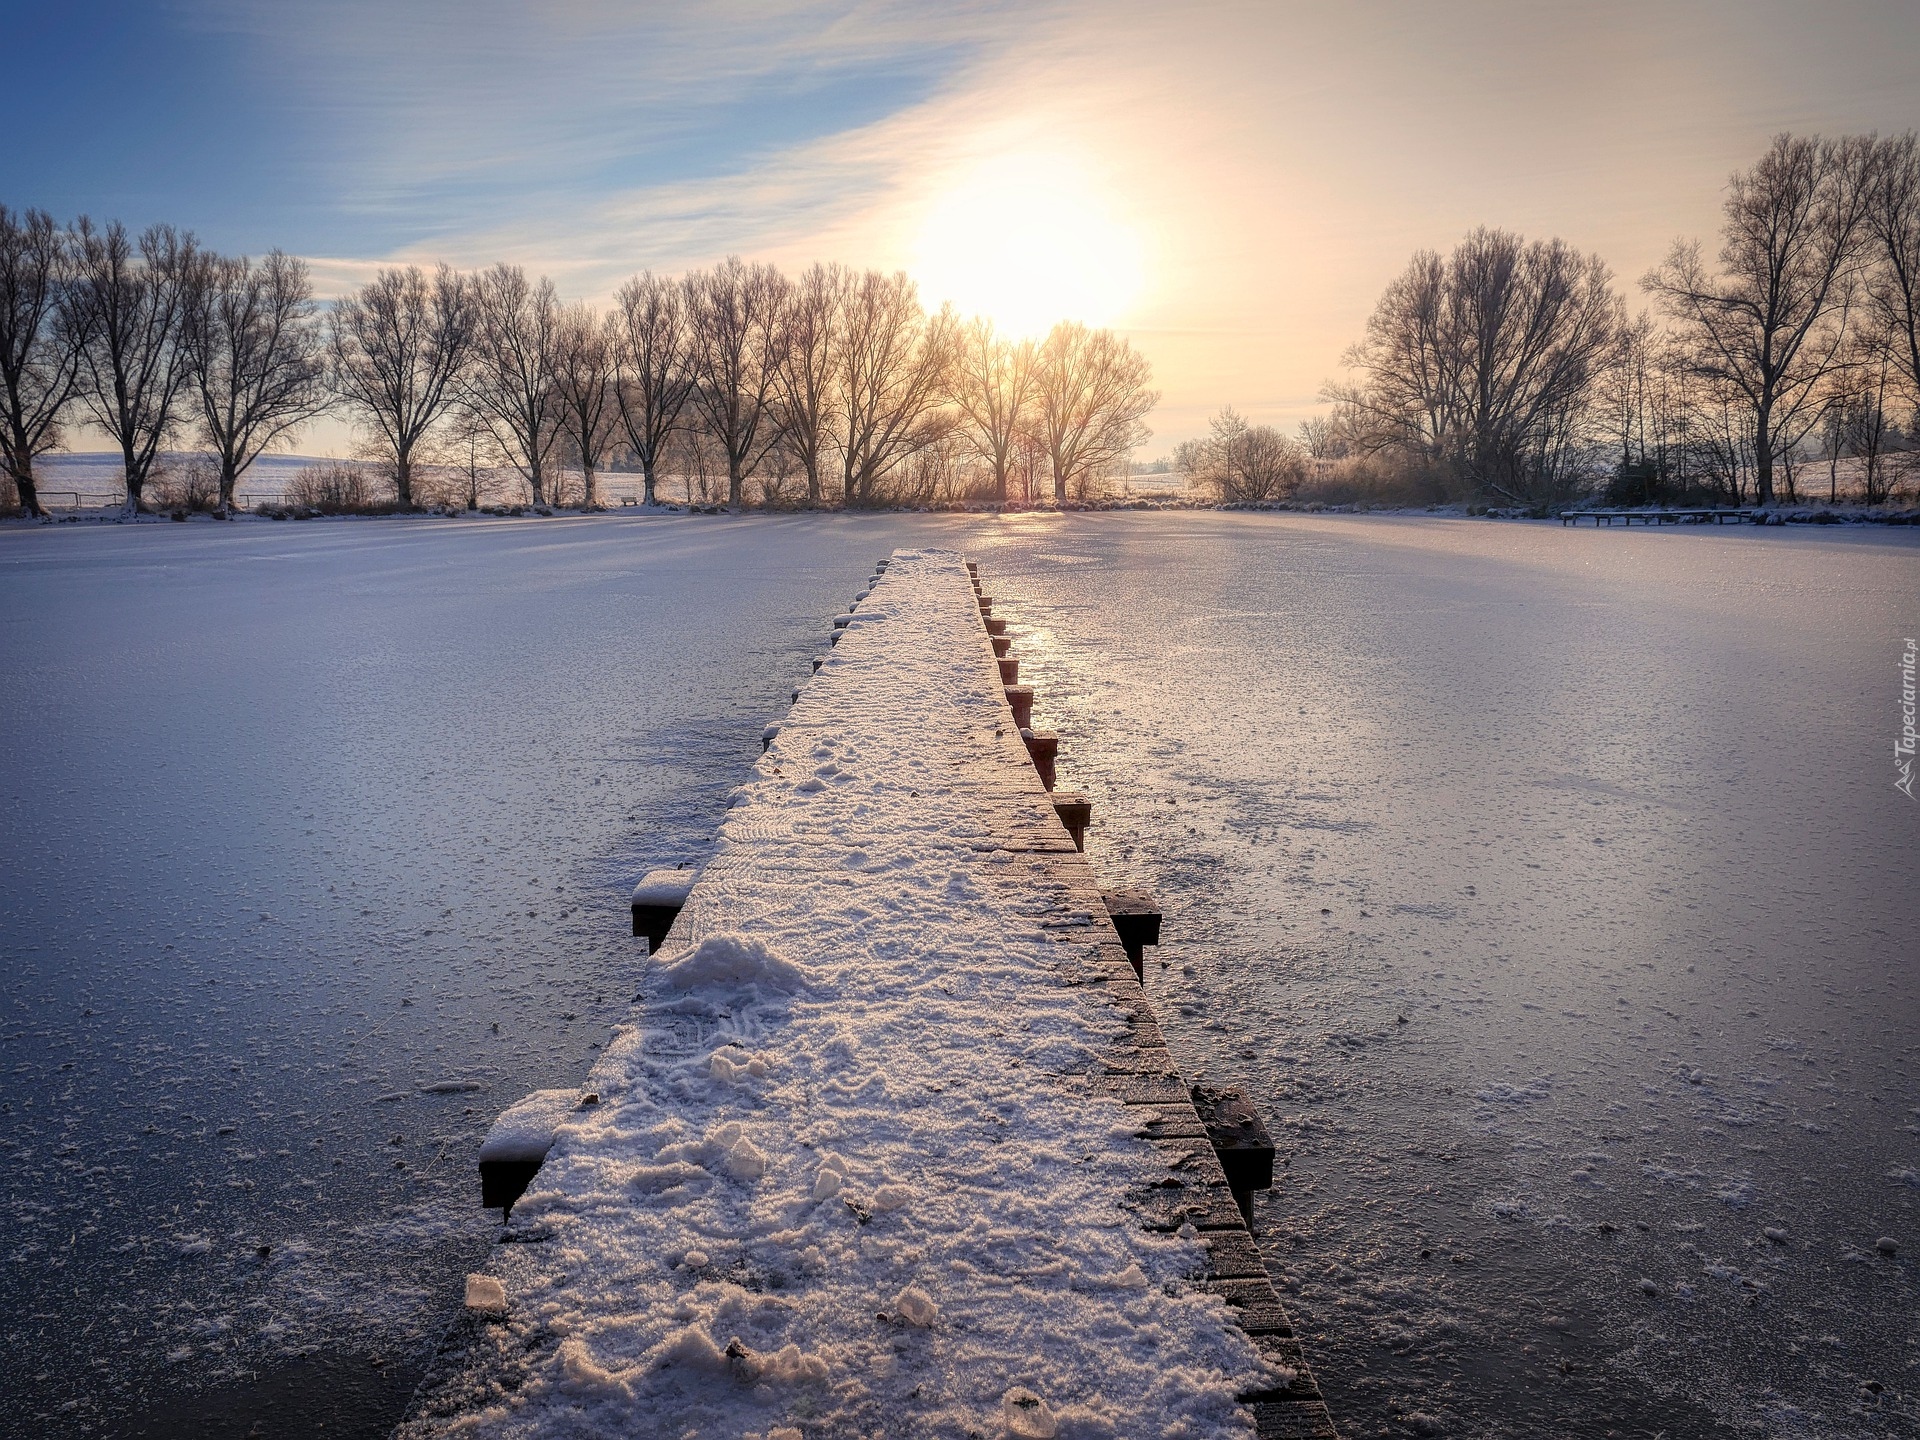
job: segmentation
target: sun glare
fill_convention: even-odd
[[[1038,337],[1063,318],[1103,327],[1117,322],[1139,296],[1146,271],[1142,239],[1081,164],[1059,155],[987,156],[943,189],[925,214],[912,267],[929,302],[951,301],[963,313],[985,315],[1009,335]]]

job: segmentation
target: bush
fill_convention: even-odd
[[[291,509],[326,515],[391,513],[397,509],[396,501],[383,495],[376,498],[374,481],[379,477],[363,466],[334,462],[305,467],[295,473],[288,483],[284,498],[285,505]]]
[[[219,495],[218,472],[206,457],[193,457],[178,466],[169,466],[156,474],[150,482],[147,497],[154,510],[190,513],[197,512],[211,513],[218,508]]]

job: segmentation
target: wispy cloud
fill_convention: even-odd
[[[287,105],[306,116],[313,169],[339,206],[403,232],[449,234],[470,228],[504,200],[519,209],[736,172],[780,151],[871,123],[938,92],[983,55],[1007,44],[1047,8],[988,0],[929,8],[899,0],[725,0],[700,4],[621,4],[611,0],[418,0],[333,0],[293,7],[267,0],[191,0],[197,25],[246,39]]]

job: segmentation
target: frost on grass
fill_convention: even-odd
[[[1119,1202],[1157,1166],[1119,1107],[1089,1089],[1090,1057],[1113,1036],[1115,1019],[1051,972],[1087,944],[1069,894],[997,839],[1023,813],[1052,818],[1010,725],[972,595],[956,556],[902,552],[729,803],[717,847],[681,912],[687,944],[650,964],[636,1008],[586,1082],[602,1103],[562,1117],[544,1167],[513,1211],[514,1228],[544,1243],[506,1246],[500,1350],[531,1369],[495,1402],[446,1422],[418,1417],[402,1433],[629,1435],[1197,1436],[1246,1433],[1233,1397],[1264,1379],[1251,1344],[1188,1278],[1203,1260],[1192,1238],[1144,1233]]]

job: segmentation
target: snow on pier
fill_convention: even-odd
[[[1016,727],[969,572],[957,554],[901,551],[839,627],[836,643],[731,801],[717,843],[645,976],[630,1024],[616,1031],[512,1216],[476,1302],[455,1328],[399,1432],[403,1436],[1021,1436],[1333,1435],[1323,1407],[1084,860],[1061,823]]]

